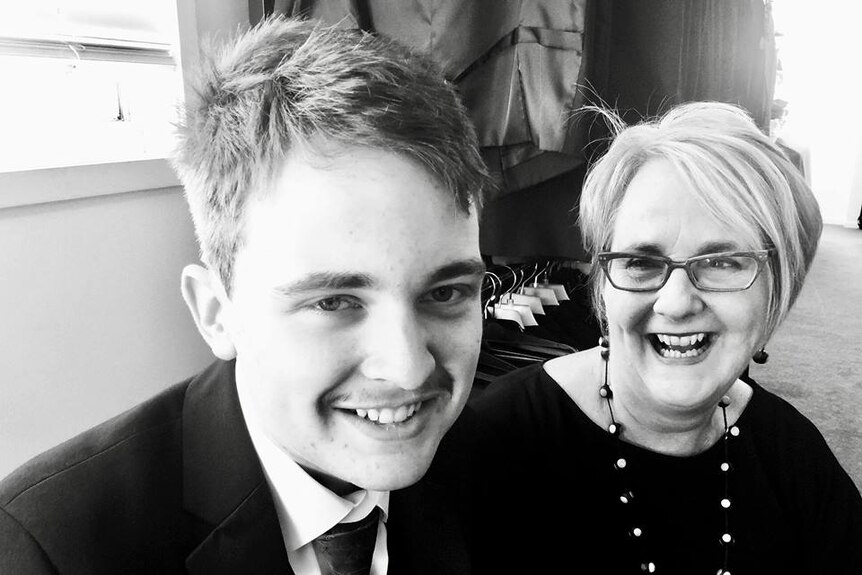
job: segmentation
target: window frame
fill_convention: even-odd
[[[181,186],[180,182],[166,158],[153,157],[121,161],[101,162],[67,166],[49,167],[0,173],[0,209],[133,192],[140,192]],[[194,96],[190,83],[190,71],[195,69],[198,59],[198,38],[195,0],[176,0],[179,43],[177,58],[183,81],[183,97],[187,105]]]

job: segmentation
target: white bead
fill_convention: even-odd
[[[736,426],[732,426],[730,429],[730,433],[735,437],[739,436],[740,434],[740,429]]]
[[[721,464],[721,469],[724,473],[725,472],[729,471],[730,467],[729,463],[725,462],[724,462],[722,463]]]
[[[632,529],[632,535],[636,536],[634,537],[640,537],[642,534],[642,530],[638,527],[636,527]]]
[[[723,498],[721,501],[721,506],[726,509],[730,507],[731,505],[731,501],[727,498]]]
[[[619,458],[616,462],[616,466],[621,469],[626,467],[627,461],[623,458]]]

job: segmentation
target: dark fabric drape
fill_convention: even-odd
[[[613,0],[594,3],[596,14],[590,31],[597,62],[588,79],[603,99],[623,111],[629,110],[639,116],[656,115],[681,102],[701,100],[714,100],[737,104],[748,110],[762,129],[768,129],[774,90],[776,56],[771,11],[768,4],[761,0]]]

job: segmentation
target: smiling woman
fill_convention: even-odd
[[[809,187],[779,147],[760,131],[742,109],[720,103],[692,103],[677,107],[657,120],[626,128],[611,112],[602,111],[619,130],[606,154],[590,168],[581,197],[580,220],[584,241],[597,265],[592,272],[594,307],[604,333],[599,346],[509,373],[493,383],[473,405],[486,424],[477,454],[476,530],[478,573],[547,573],[573,570],[613,573],[753,573],[848,574],[862,572],[862,497],[813,425],[797,410],[746,376],[748,364],[762,349],[795,301],[816,251],[821,229],[820,214]],[[535,526],[558,525],[560,516],[568,519],[561,528],[516,532],[498,529],[512,523]],[[499,502],[512,492],[530,493],[530,505],[500,507]],[[580,550],[573,564],[569,550],[575,544]],[[508,549],[502,562],[497,550]]]

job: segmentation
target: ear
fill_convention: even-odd
[[[199,265],[188,265],[183,270],[181,280],[181,289],[183,297],[199,332],[211,349],[215,356],[223,360],[230,360],[236,358],[236,350],[226,325],[226,320],[230,303],[218,277],[209,270]]]

